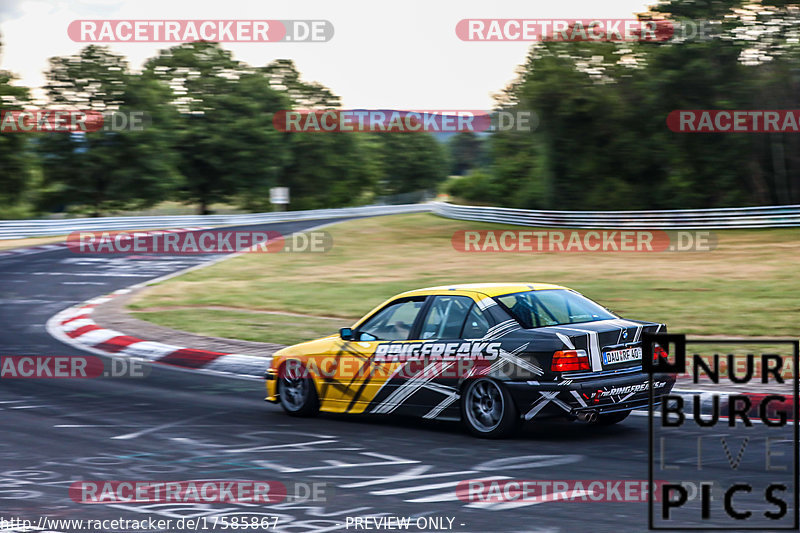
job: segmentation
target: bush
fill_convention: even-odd
[[[486,170],[479,169],[472,171],[465,176],[460,178],[456,178],[447,184],[447,192],[452,196],[468,201],[478,203],[495,203],[499,201],[498,196],[498,188],[491,173]]]

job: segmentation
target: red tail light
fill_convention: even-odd
[[[587,370],[591,370],[589,358],[584,350],[566,350],[564,351],[556,351],[553,356],[551,367],[551,371],[558,372],[576,371]]]
[[[653,362],[658,364],[659,359],[664,359],[665,361],[668,357],[668,352],[657,343],[653,347]]]

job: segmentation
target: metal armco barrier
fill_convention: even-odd
[[[217,215],[144,216],[128,217],[109,217],[51,220],[30,220],[0,221],[0,239],[8,239],[28,237],[63,235],[76,231],[114,231],[201,226],[232,226],[301,220],[328,218],[426,212],[431,212],[430,204],[412,204],[410,205],[383,205],[346,208],[249,214]]]
[[[455,205],[439,202],[425,204],[383,205],[333,209],[228,215],[204,215],[84,218],[78,219],[0,221],[0,239],[62,235],[77,231],[113,231],[200,226],[225,226],[326,218],[432,212],[445,218],[527,226],[581,228],[695,229],[775,228],[800,226],[800,205],[684,210],[638,211],[553,211]]]
[[[528,226],[578,228],[589,228],[680,229],[722,229],[796,227],[800,225],[800,205],[684,210],[639,211],[552,211],[452,205],[447,203],[432,203],[434,213],[447,218],[486,222]]]

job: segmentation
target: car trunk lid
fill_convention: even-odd
[[[585,350],[589,357],[593,372],[605,370],[613,370],[634,367],[640,367],[642,363],[641,336],[643,331],[655,332],[661,329],[661,324],[618,319],[607,320],[552,326],[541,328],[553,332],[560,338],[567,348]]]

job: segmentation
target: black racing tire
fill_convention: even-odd
[[[508,390],[502,383],[489,378],[481,378],[469,381],[464,387],[461,399],[461,414],[462,422],[472,435],[483,438],[501,438],[509,436],[515,432],[520,424],[519,413]]]
[[[600,414],[595,421],[594,424],[602,426],[607,426],[616,424],[623,421],[630,415],[631,411],[619,411],[606,414]]]
[[[280,403],[285,412],[291,416],[302,417],[311,417],[317,415],[319,411],[319,399],[313,380],[305,367],[299,361],[288,361],[279,369],[277,389]]]

